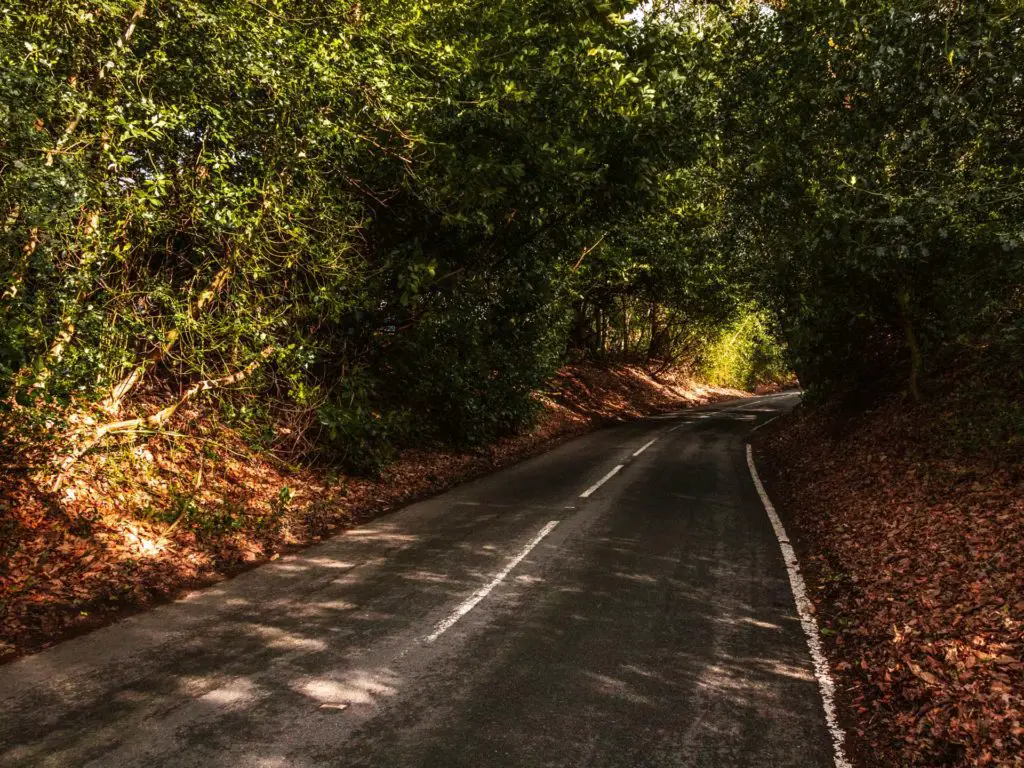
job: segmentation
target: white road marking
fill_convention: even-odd
[[[782,552],[799,616],[807,641],[823,702],[827,726],[832,738],[836,768],[852,768],[852,764],[846,759],[844,748],[845,735],[838,722],[834,700],[835,688],[822,647],[817,624],[795,553],[780,519],[766,492],[755,467],[751,446],[747,445],[746,450],[747,462],[752,479],[768,515]]]
[[[623,469],[624,465],[619,464],[615,467],[597,482],[582,493],[580,494],[580,498],[587,498],[590,496],[599,488],[616,474]]]
[[[425,642],[433,642],[471,610],[505,579],[512,570],[559,524],[558,520],[548,522],[532,540],[514,557],[505,566],[490,582],[476,591],[452,613],[442,621],[437,624],[433,632],[425,638]]]
[[[658,438],[656,438],[651,440],[636,451],[632,455],[634,458],[637,457],[645,451],[645,450],[658,441]]]
[[[749,434],[752,434],[757,431],[778,419],[781,416],[777,415],[754,427],[751,430]]]

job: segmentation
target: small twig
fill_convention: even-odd
[[[58,468],[58,474],[53,483],[53,491],[58,490],[62,485],[68,470],[82,457],[109,435],[121,434],[135,430],[139,427],[159,427],[171,419],[180,407],[204,391],[226,387],[239,382],[247,377],[265,360],[275,351],[275,347],[269,346],[263,350],[258,358],[242,369],[222,378],[200,381],[185,391],[177,401],[148,416],[103,424],[96,428],[91,437],[64,457]]]
[[[607,234],[605,233],[591,246],[584,250],[572,269],[574,272],[578,270],[587,255],[596,249],[604,240]]]

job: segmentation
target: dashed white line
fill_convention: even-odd
[[[658,441],[658,438],[654,438],[640,448],[631,455],[635,458],[642,454],[645,450]]]
[[[752,428],[749,434],[752,434],[757,431],[778,419],[781,416],[777,415],[764,422]]]
[[[512,570],[559,524],[558,520],[548,522],[532,540],[514,557],[505,566],[489,583],[479,589],[469,598],[461,604],[447,617],[436,625],[434,631],[423,639],[427,642],[432,642],[450,628],[471,610],[505,579]]]
[[[580,498],[587,498],[591,495],[615,475],[623,469],[624,465],[620,464],[615,467],[587,490],[580,494]]]
[[[746,451],[747,463],[755,486],[765,508],[781,549],[802,627],[806,637],[823,702],[827,726],[832,738],[836,768],[853,768],[845,755],[844,746],[845,735],[838,722],[834,700],[835,688],[821,644],[818,628],[807,593],[806,586],[799,569],[799,564],[784,527],[761,482],[754,463],[751,446],[747,444]]]

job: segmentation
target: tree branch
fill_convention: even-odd
[[[185,391],[177,401],[152,414],[132,419],[106,423],[97,427],[86,441],[66,455],[58,466],[58,474],[53,483],[53,491],[59,490],[69,469],[80,459],[108,436],[133,431],[142,427],[159,428],[169,421],[182,406],[203,392],[230,386],[243,380],[253,373],[275,350],[275,346],[267,346],[260,354],[258,358],[245,367],[234,373],[220,378],[203,380],[195,384]]]

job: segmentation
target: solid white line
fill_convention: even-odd
[[[650,441],[643,446],[631,455],[635,458],[642,454],[645,450],[658,441],[658,437]]]
[[[585,491],[580,494],[580,498],[587,498],[622,469],[624,465],[619,464],[615,467],[597,482]]]
[[[549,521],[540,531],[518,554],[510,560],[502,570],[487,584],[479,589],[446,618],[437,624],[433,632],[425,638],[425,642],[433,642],[471,610],[505,579],[512,570],[558,525],[559,521]]]
[[[853,768],[844,753],[845,735],[838,722],[834,700],[835,688],[822,647],[817,624],[812,613],[812,608],[795,553],[780,519],[765,490],[755,467],[751,446],[747,444],[746,453],[748,466],[755,486],[768,515],[781,549],[799,616],[807,641],[823,702],[827,726],[832,738],[836,768]]]

